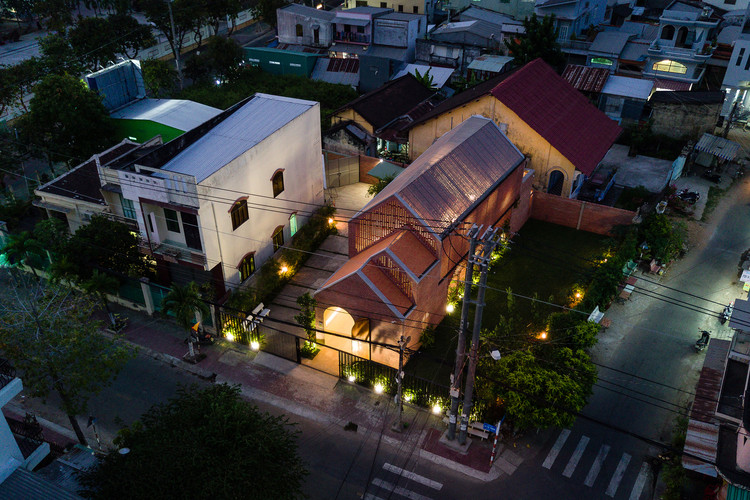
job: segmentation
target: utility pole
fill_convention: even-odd
[[[180,87],[181,91],[183,88],[183,81],[182,70],[180,62],[180,46],[177,42],[176,31],[173,16],[171,5],[171,0],[167,0],[168,9],[171,28],[173,40],[173,44],[175,51],[176,68],[177,70]]]
[[[405,340],[402,334],[398,342],[399,348],[399,366],[397,376],[397,389],[396,402],[398,406],[398,415],[397,420],[393,423],[392,430],[399,432],[401,432],[403,428],[402,417],[403,412],[402,381],[404,376],[403,367],[403,363],[404,353],[406,346],[411,339],[410,335]]]
[[[477,242],[476,237],[481,228],[474,224],[467,232],[470,242],[464,284],[464,291],[461,315],[458,336],[458,343],[456,351],[456,356],[454,372],[451,376],[451,386],[450,390],[451,402],[451,406],[449,412],[449,426],[447,435],[447,439],[451,440],[455,439],[460,394],[461,378],[463,371],[465,354],[466,334],[466,330],[470,305],[467,299],[470,295],[473,277],[474,255],[476,250]]]
[[[491,259],[491,255],[498,243],[496,236],[498,230],[489,227],[482,236],[482,251],[478,259],[481,272],[477,299],[475,305],[475,315],[473,329],[472,343],[469,358],[469,363],[461,418],[460,431],[458,439],[459,444],[463,445],[466,441],[469,415],[471,411],[473,394],[473,388],[476,370],[478,346],[480,338],[481,323],[484,305],[484,300],[489,263]]]

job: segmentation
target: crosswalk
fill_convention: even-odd
[[[591,488],[592,494],[604,490],[604,495],[597,493],[604,498],[627,498],[631,500],[639,500],[650,474],[649,464],[644,461],[639,465],[630,454],[613,450],[609,445],[595,442],[588,435],[574,436],[570,429],[562,429],[542,463],[542,467]],[[634,481],[630,482],[637,469],[638,473]],[[628,494],[625,483],[631,488]]]
[[[382,472],[375,477],[368,488],[368,492],[363,495],[363,500],[382,500],[386,498],[406,498],[410,500],[432,500],[432,495],[437,495],[443,487],[442,483],[417,474],[388,463],[384,463],[382,468],[384,472]],[[405,486],[398,486],[402,484]]]

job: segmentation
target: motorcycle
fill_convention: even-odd
[[[720,316],[719,320],[722,325],[726,323],[726,321],[730,319],[732,313],[733,307],[733,303],[731,303],[726,306]]]
[[[184,343],[192,342],[193,344],[197,344],[203,346],[207,345],[211,345],[215,342],[213,336],[209,333],[204,331],[203,328],[198,328],[198,331],[192,330],[188,338],[184,339]]]
[[[686,188],[678,192],[676,195],[679,199],[691,205],[695,204],[700,198],[700,194],[697,192],[690,191]]]
[[[695,346],[696,351],[700,352],[704,350],[707,346],[709,342],[710,336],[710,332],[703,330],[701,332],[701,337],[696,341]]]
[[[703,173],[702,177],[714,183],[720,183],[721,181],[721,176],[717,173],[715,173],[712,169],[708,169]]]

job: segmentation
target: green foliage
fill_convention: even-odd
[[[157,98],[171,95],[177,87],[177,73],[173,65],[169,62],[156,59],[147,59],[141,61],[141,66],[145,85],[150,95]]]
[[[45,265],[46,254],[43,247],[40,242],[36,240],[31,232],[24,231],[18,234],[14,234],[9,237],[8,241],[3,250],[9,263],[14,266],[27,266],[31,267],[33,274],[38,278],[37,270]]]
[[[649,199],[652,195],[644,186],[639,186],[634,188],[625,188],[618,199],[615,206],[627,210],[636,211],[643,203]]]
[[[548,339],[550,343],[563,345],[569,347],[574,350],[591,348],[597,343],[597,336],[601,328],[598,323],[586,321],[581,321],[582,314],[570,312],[563,313],[555,313],[550,316],[548,328]]]
[[[251,8],[252,16],[257,19],[260,18],[267,24],[275,28],[277,25],[277,10],[289,4],[289,0],[258,0]]]
[[[672,222],[666,215],[654,213],[650,215],[643,221],[641,229],[642,236],[649,248],[648,252],[651,257],[666,263],[670,262],[678,256],[682,249],[687,230],[685,224],[681,222]]]
[[[6,222],[8,230],[12,232],[18,228],[21,220],[27,216],[32,206],[31,200],[25,200],[11,196],[6,198],[4,202],[0,206],[0,220]]]
[[[195,325],[196,311],[200,312],[204,316],[209,315],[209,308],[203,300],[198,286],[194,281],[186,285],[173,284],[169,292],[162,301],[161,305],[163,314],[174,314],[176,322],[183,328],[188,331]]]
[[[395,179],[395,175],[390,175],[378,180],[378,182],[369,186],[367,190],[367,195],[373,197],[383,190],[389,183]]]
[[[240,63],[242,62],[242,50],[234,40],[218,36],[208,38],[206,48],[188,59],[185,70],[185,75],[196,82],[205,83],[214,83],[214,80],[218,80],[222,83],[234,78],[239,74]]]
[[[66,74],[77,75],[83,72],[84,68],[75,50],[66,35],[66,31],[57,32],[40,39],[39,44],[41,54],[40,65],[44,74],[53,74],[62,75]]]
[[[71,165],[77,164],[111,145],[115,139],[115,128],[101,100],[101,96],[91,91],[80,81],[70,75],[47,75],[34,89],[34,97],[30,100],[30,111],[18,119],[17,127],[24,141],[43,150],[50,161],[64,161]]]
[[[300,313],[294,316],[295,321],[302,327],[304,328],[309,342],[316,342],[317,335],[315,327],[315,312],[317,303],[310,293],[306,291],[306,293],[298,297],[296,301],[300,309]]]
[[[90,278],[81,284],[85,292],[99,299],[102,303],[109,319],[110,325],[114,327],[116,323],[115,317],[111,312],[109,308],[107,294],[113,294],[118,291],[120,284],[119,280],[114,277],[98,271],[94,270]]]
[[[436,90],[436,86],[434,82],[434,77],[430,73],[430,67],[424,74],[420,74],[419,70],[415,68],[415,77],[422,85],[431,90]]]
[[[428,326],[422,330],[420,337],[421,349],[430,349],[435,343],[435,330],[432,326]]]
[[[31,91],[32,88],[39,82],[43,75],[43,65],[39,59],[33,57],[11,66],[4,66],[0,67],[0,106],[2,110],[10,106],[17,106],[25,111],[29,111],[25,99]]]
[[[302,488],[307,471],[297,451],[298,432],[286,417],[278,417],[262,412],[242,399],[239,386],[221,384],[199,390],[195,387],[179,389],[177,396],[148,410],[139,422],[121,430],[116,440],[116,445],[130,450],[128,454],[110,453],[80,479],[87,497],[97,499],[128,498],[133,500],[159,498],[212,498],[283,499],[302,498]]]
[[[663,500],[679,500],[683,498],[683,491],[687,478],[686,471],[682,464],[681,454],[670,455],[669,460],[663,465],[662,474],[662,478],[666,486],[661,498]],[[683,416],[677,416],[671,444],[675,450],[682,450],[685,443],[688,420]]]
[[[662,134],[655,134],[651,129],[650,122],[646,124],[636,125],[625,127],[622,133],[617,139],[617,143],[631,146],[636,153],[641,155],[659,158],[673,161],[680,153],[688,138],[680,138],[676,139]]]
[[[67,224],[57,218],[52,217],[38,222],[35,226],[33,232],[34,237],[42,246],[42,247],[53,255],[58,254],[65,246],[70,236]]]
[[[58,31],[63,30],[73,22],[72,13],[76,11],[79,5],[78,1],[70,0],[37,0],[34,4],[34,11],[40,19],[44,19],[46,28],[49,30]]]
[[[118,54],[123,54],[128,58],[135,57],[138,51],[156,44],[149,25],[140,24],[132,16],[124,14],[114,14],[106,17],[87,17],[79,18],[74,25],[67,33],[67,37],[71,46],[77,55],[79,60],[91,71],[95,71],[117,61]]]
[[[541,58],[556,70],[560,69],[565,60],[558,42],[558,32],[555,26],[554,16],[545,16],[540,20],[534,12],[530,17],[524,19],[523,24],[525,31],[525,35],[517,39],[506,40],[505,43],[510,53],[515,59],[516,64],[523,65],[536,59]]]
[[[63,286],[40,283],[32,284],[20,272],[13,280],[13,292],[0,295],[0,350],[23,375],[24,387],[33,396],[45,397],[54,391],[60,396],[62,408],[70,417],[80,441],[85,444],[85,439],[74,421],[74,416],[85,412],[90,395],[95,394],[110,383],[132,355],[130,351],[120,345],[117,340],[105,337],[100,332],[101,323],[91,319],[93,307],[90,298]]]

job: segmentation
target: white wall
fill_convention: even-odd
[[[198,189],[201,200],[199,219],[209,267],[215,262],[222,261],[225,281],[229,286],[239,284],[240,278],[237,266],[245,255],[254,250],[256,270],[273,254],[272,233],[277,226],[283,225],[285,245],[290,241],[289,217],[293,212],[298,211],[298,229],[305,223],[310,212],[324,203],[322,151],[320,122],[320,105],[316,104],[308,110],[245,153],[200,183]],[[249,219],[233,231],[229,212],[234,199],[247,194]],[[273,198],[271,176],[280,168],[284,169],[284,190],[277,198]]]

